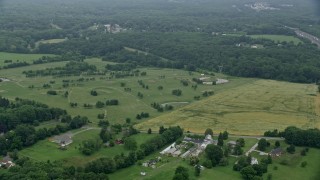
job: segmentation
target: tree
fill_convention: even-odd
[[[181,180],[188,180],[189,178],[188,169],[182,166],[178,166],[175,171],[175,175],[173,179],[176,180],[178,178],[179,180],[182,176],[183,179]]]
[[[216,143],[220,146],[223,146],[224,142],[223,141],[223,136],[221,132],[218,137],[218,143]]]
[[[208,128],[206,129],[204,134],[206,135],[204,136],[209,135],[213,136],[213,130],[210,128]]]
[[[138,150],[136,153],[136,156],[138,160],[142,160],[144,157],[145,156],[143,151],[142,150]]]
[[[81,143],[83,144],[81,144],[79,149],[83,154],[88,156],[92,154],[96,151],[98,151],[101,147],[102,141],[99,139],[93,140],[95,139],[89,139],[91,140],[86,140]]]
[[[224,140],[227,140],[228,138],[229,133],[226,131],[224,131],[222,135]]]
[[[280,142],[278,141],[275,142],[275,146],[276,148],[280,147]]]
[[[209,160],[211,160],[213,166],[216,166],[220,161],[223,157],[223,152],[221,148],[221,147],[211,144],[210,144],[206,147],[205,151],[206,155]]]
[[[225,147],[227,148],[224,148],[224,155],[225,157],[229,157],[229,153],[230,151],[229,147]]]
[[[245,145],[245,141],[244,138],[240,138],[236,140],[237,144],[238,144],[242,147],[246,146]]]
[[[91,90],[90,94],[93,96],[97,96],[98,95],[97,91],[93,90]]]
[[[193,166],[197,165],[199,162],[199,158],[195,156],[192,156],[190,159],[189,164]]]
[[[244,167],[240,172],[242,176],[245,180],[249,180],[253,179],[256,174],[256,172],[253,168],[252,166],[246,166],[248,167]]]
[[[258,145],[258,149],[261,151],[265,151],[268,145],[267,140],[263,138],[259,140]]]
[[[159,130],[159,134],[161,134],[166,131],[166,130],[167,129],[162,126],[160,126]]]
[[[304,161],[301,163],[301,167],[304,167],[302,168],[306,167],[307,163],[308,162]]]
[[[234,146],[233,154],[236,155],[242,155],[243,153],[243,151],[240,145],[238,144],[236,144],[235,148]]]
[[[152,131],[150,127],[148,130],[148,134],[152,134]]]
[[[181,174],[175,174],[173,178],[173,180],[185,180],[184,176]]]
[[[212,162],[208,159],[206,160],[202,163],[203,166],[209,169],[213,168],[212,167]]]
[[[129,124],[131,123],[131,119],[130,118],[126,118],[126,123]]]
[[[289,147],[286,148],[288,149],[286,149],[288,153],[293,154],[295,151],[295,147],[292,143]]]
[[[201,170],[201,166],[197,164],[195,167],[195,176],[198,176],[196,177],[200,176]]]
[[[103,108],[105,105],[103,102],[99,101],[96,103],[96,108]]]
[[[129,138],[125,138],[124,143],[124,147],[129,150],[136,150],[137,148],[137,144],[136,140],[131,137],[127,137]]]
[[[107,130],[108,129],[104,127],[104,128],[101,129],[100,134],[99,134],[101,139],[102,139],[103,142],[107,142],[112,139],[112,134]]]

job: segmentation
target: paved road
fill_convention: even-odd
[[[258,143],[257,143],[251,147],[245,154],[247,156],[258,147]]]
[[[319,47],[317,48],[320,48],[320,38],[317,37],[308,33],[304,32],[297,28],[294,28],[286,26],[285,27],[295,31],[295,32],[297,35],[297,36],[308,39],[309,40],[314,44],[315,44]]]
[[[284,138],[280,137],[273,137],[257,136],[252,136],[236,135],[230,135],[229,133],[228,137],[235,138],[244,138],[259,139],[264,138],[268,140],[277,140],[281,141],[285,140]],[[190,133],[199,135],[203,135],[205,134],[199,133],[195,133],[191,132]],[[142,133],[147,133],[147,131],[141,130],[139,131]],[[158,134],[158,131],[153,131],[152,134]],[[215,134],[212,136],[217,137],[219,136],[219,134]]]
[[[308,39],[314,44],[316,44],[320,49],[320,41],[318,37],[317,39],[317,37],[302,31],[297,29],[296,31],[295,29],[295,32],[298,36]]]

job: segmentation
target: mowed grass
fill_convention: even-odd
[[[18,153],[22,156],[28,157],[36,161],[57,161],[62,160],[65,164],[70,165],[81,166],[93,160],[103,157],[107,157],[112,158],[116,155],[118,155],[122,153],[127,154],[129,151],[125,149],[123,145],[116,145],[113,147],[103,147],[97,152],[96,152],[90,156],[86,156],[81,153],[78,148],[82,141],[90,139],[99,139],[99,135],[100,129],[90,129],[86,130],[82,129],[76,131],[74,136],[72,137],[73,143],[68,146],[67,150],[60,150],[58,144],[51,142],[50,138],[38,142],[34,145],[30,147],[26,148]],[[141,134],[131,136],[137,141],[138,145],[155,136],[155,134],[145,134],[141,133]]]
[[[180,166],[187,167],[189,174],[189,178],[193,180],[193,179],[212,180],[210,179],[232,180],[241,179],[240,173],[232,170],[232,167],[237,158],[229,157],[229,165],[225,167],[218,167],[211,169],[206,169],[202,171],[200,177],[196,177],[194,174],[194,167],[189,165],[189,159],[185,159],[173,157],[161,156],[162,159],[160,163],[157,163],[155,170],[150,167],[144,167],[137,164],[133,166],[120,170],[108,175],[110,179],[136,180],[141,180],[139,179],[148,180],[167,180],[173,178],[176,167]],[[140,162],[144,162],[146,161],[160,156],[159,152],[157,152],[152,155],[147,157]],[[146,176],[141,176],[139,172],[146,172]]]
[[[309,151],[306,156],[301,156],[300,153],[303,148],[301,147],[296,148],[296,152],[293,156],[287,153],[280,157],[273,160],[273,164],[270,165],[268,169],[268,173],[272,174],[273,178],[273,179],[290,180],[298,180],[302,179],[307,180],[318,180],[320,176],[320,149],[310,148]],[[286,159],[288,163],[288,165],[281,165],[280,162],[284,160],[285,159]],[[301,163],[303,162],[306,161],[307,163],[306,167],[301,167]],[[274,169],[274,167],[277,167],[277,170]],[[263,176],[266,178],[267,176],[268,175]]]
[[[257,39],[267,39],[271,40],[275,42],[281,43],[282,42],[292,42],[296,45],[300,43],[304,43],[298,38],[293,36],[279,35],[248,35],[252,38]]]
[[[0,66],[3,66],[8,64],[3,61],[8,60],[12,60],[13,64],[15,62],[25,62],[32,63],[33,60],[36,60],[44,56],[53,56],[55,55],[47,54],[22,54],[14,53],[0,52]]]
[[[317,101],[316,91],[317,89],[315,85],[307,84],[299,84],[269,80],[257,80],[232,88],[226,89],[207,99],[192,104],[179,109],[173,112],[136,125],[138,129],[156,128],[162,125],[167,126],[173,126],[178,125],[182,127],[187,131],[203,133],[206,128],[211,128],[216,132],[221,132],[226,130],[233,134],[244,135],[262,135],[265,131],[275,129],[283,130],[288,126],[293,125],[304,129],[311,128],[320,128],[320,120],[318,112],[319,105],[316,105]]]
[[[0,95],[12,100],[17,97],[38,101],[47,104],[52,107],[58,107],[67,110],[69,114],[87,116],[95,125],[98,121],[97,115],[107,111],[108,120],[112,123],[124,123],[126,118],[131,118],[133,122],[138,123],[144,120],[136,120],[135,117],[142,112],[148,112],[151,119],[169,111],[162,113],[151,107],[151,103],[155,102],[160,104],[174,102],[188,102],[182,105],[186,105],[195,101],[193,96],[201,96],[203,91],[207,91],[223,89],[239,85],[245,82],[245,80],[240,79],[229,85],[213,86],[198,85],[198,87],[195,91],[190,84],[194,84],[191,80],[195,77],[200,77],[200,73],[194,73],[191,75],[186,71],[180,70],[149,68],[141,68],[140,71],[146,71],[148,76],[131,77],[112,79],[108,79],[109,75],[101,76],[81,76],[84,78],[90,78],[94,77],[95,81],[76,82],[81,77],[77,76],[56,78],[50,76],[44,77],[26,78],[22,71],[45,69],[49,67],[51,68],[64,66],[67,62],[52,63],[35,65],[25,67],[10,69],[4,69],[0,70],[0,77],[7,77],[11,81],[0,83]],[[105,101],[109,99],[119,99],[119,106],[109,106],[101,109],[95,108],[87,109],[82,106],[86,103],[94,105],[98,101]],[[109,62],[103,62],[99,59],[88,59],[87,62],[95,65],[102,70],[106,64],[113,64]],[[64,79],[74,80],[74,83],[70,83],[70,86],[66,88],[62,87]],[[172,95],[172,89],[182,89],[182,96],[176,96]],[[137,80],[142,80],[150,89],[144,89],[138,84]],[[47,90],[56,90],[59,94],[55,96],[47,95]],[[180,82],[181,78],[189,81],[189,86],[183,86]],[[90,90],[96,90],[99,96],[90,96]],[[71,108],[69,102],[78,103],[78,107]],[[140,100],[137,96],[138,92],[143,93],[144,98]],[[43,88],[43,84],[51,84],[51,88],[47,89]],[[69,91],[69,98],[64,97],[65,91]],[[131,88],[131,92],[126,92],[123,88]],[[163,86],[163,90],[158,90],[158,86]],[[161,75],[166,75],[164,79],[160,78]],[[125,83],[125,87],[121,87],[121,83]],[[49,82],[54,80],[54,85]],[[31,86],[35,88],[28,88]]]

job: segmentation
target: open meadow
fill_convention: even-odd
[[[111,158],[122,153],[126,154],[131,151],[125,149],[123,145],[116,145],[113,147],[103,147],[97,152],[89,156],[83,155],[79,150],[79,146],[84,140],[95,139],[100,139],[99,136],[100,128],[93,129],[87,128],[89,129],[80,129],[72,132],[72,137],[73,143],[68,146],[66,150],[60,150],[58,144],[50,141],[50,138],[40,141],[36,144],[30,147],[26,148],[19,152],[19,156],[28,157],[36,161],[41,161],[45,162],[49,160],[52,161],[57,161],[62,160],[66,165],[82,166],[89,162],[102,157],[107,157]],[[139,145],[151,138],[155,136],[155,134],[139,134],[131,136],[136,140],[138,145]]]
[[[266,39],[271,40],[275,42],[281,43],[282,42],[288,42],[286,43],[292,42],[296,45],[300,43],[303,43],[303,41],[302,41],[298,38],[293,36],[279,35],[248,35],[252,38],[257,39]]]
[[[306,129],[309,128],[320,128],[319,106],[318,104],[317,89],[315,85],[305,84],[299,84],[275,81],[271,80],[258,80],[219,92],[215,95],[207,99],[189,105],[170,113],[136,125],[140,129],[155,128],[162,125],[167,126],[173,126],[178,125],[182,127],[187,131],[202,133],[207,128],[212,128],[214,132],[218,132],[226,130],[233,134],[244,135],[262,135],[265,131],[275,129],[283,130],[285,128],[292,125]]]

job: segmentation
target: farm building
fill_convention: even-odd
[[[224,84],[229,83],[229,80],[223,79],[217,79],[216,82],[217,86],[219,84]]]
[[[9,156],[7,156],[3,158],[0,162],[0,167],[9,168],[15,166],[15,165],[12,160]]]
[[[237,144],[237,142],[235,141],[231,141],[227,142],[227,145],[232,148],[234,148]]]
[[[174,148],[176,143],[174,143],[172,144],[162,151],[159,153],[163,155],[166,154],[170,153],[172,150],[170,149],[174,149],[172,148],[176,149]]]
[[[213,85],[213,82],[203,82],[203,85]]]
[[[156,159],[152,159],[143,163],[142,162],[142,166],[147,167],[155,168],[157,163],[161,161],[161,157],[157,157]]]
[[[259,164],[258,159],[253,157],[251,159],[251,165],[258,164]]]
[[[67,134],[69,133],[57,136],[54,136],[52,142],[54,142],[60,145],[62,147],[60,148],[65,148],[65,146],[67,146],[73,142],[71,135],[72,134]]]
[[[283,150],[281,148],[277,148],[275,149],[274,149],[269,153],[271,157],[278,157],[282,155],[283,154]]]
[[[191,156],[197,156],[204,151],[208,144],[217,144],[217,140],[213,140],[211,135],[207,135],[204,139],[198,138],[192,138],[185,136],[181,144],[177,145],[174,143],[161,152],[159,153],[162,154],[166,154],[170,155],[174,157],[178,157],[185,158]]]
[[[118,139],[114,142],[119,145],[121,144],[124,144],[123,140],[119,139]]]

